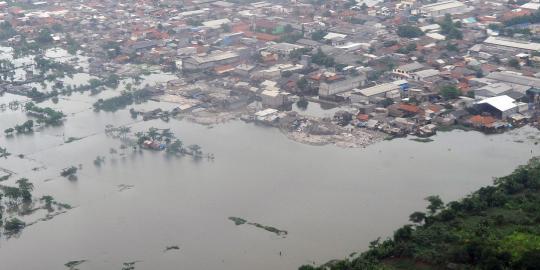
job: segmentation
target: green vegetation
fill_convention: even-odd
[[[333,57],[326,55],[320,48],[316,51],[318,52],[312,56],[312,62],[316,64],[325,66],[330,67],[332,67],[336,65],[335,60]]]
[[[449,85],[441,87],[440,92],[441,95],[444,99],[449,100],[457,98],[460,94],[460,91],[456,87],[451,85]]]
[[[33,103],[29,102],[25,104],[25,110],[31,115],[37,118],[37,122],[39,123],[43,123],[49,125],[56,125],[60,124],[65,115],[60,111],[57,111],[53,109],[48,107],[44,108],[39,107]]]
[[[74,179],[76,179],[76,174],[78,170],[78,168],[74,166],[70,166],[72,167],[65,168],[61,171],[60,175],[63,177],[65,177],[71,180]]]
[[[452,18],[450,14],[445,14],[445,15],[444,19],[438,24],[441,26],[441,34],[445,35],[447,40],[456,39],[462,39],[463,37],[462,31],[458,29],[461,27],[461,23],[459,22],[454,23]]]
[[[411,52],[416,51],[417,47],[416,43],[410,43],[405,46],[398,49],[398,53],[407,54]]]
[[[0,147],[0,158],[4,158],[7,159],[7,157],[11,155],[11,153],[7,151],[7,148],[4,148]]]
[[[64,264],[64,266],[65,266],[71,270],[75,270],[76,269],[75,267],[82,264],[83,263],[87,261],[85,260],[76,260],[74,261],[70,261]]]
[[[402,37],[411,38],[419,37],[424,35],[424,32],[418,27],[410,25],[400,25],[398,28],[397,32],[398,36]]]
[[[319,41],[323,39],[327,34],[327,32],[322,30],[318,30],[314,32],[313,32],[311,36],[312,40]]]
[[[273,233],[279,236],[285,236],[289,233],[288,232],[283,230],[280,230],[274,227],[262,225],[263,224],[253,222],[249,222],[246,220],[242,218],[236,217],[229,217],[228,219],[234,222],[237,226],[245,224],[254,226],[258,228],[260,228]]]
[[[24,124],[19,125],[15,125],[14,129],[18,134],[22,134],[29,133],[33,132],[33,128],[34,124],[33,120],[28,120],[23,123]],[[9,130],[5,130],[4,132],[8,131]]]
[[[11,38],[16,35],[17,35],[17,33],[10,23],[6,21],[0,23],[0,40],[5,40]]]
[[[429,202],[427,213],[417,212],[410,215],[411,224],[405,225],[394,232],[393,237],[383,241],[377,240],[372,242],[368,250],[356,257],[337,261],[332,261],[322,266],[316,267],[306,265],[298,268],[304,270],[324,269],[335,270],[378,269],[537,269],[540,264],[540,186],[540,158],[532,158],[528,164],[517,168],[512,174],[494,180],[494,185],[483,187],[461,200],[444,204],[438,196],[431,196],[425,199]]]
[[[11,219],[6,221],[4,227],[7,233],[12,234],[20,232],[26,225],[24,222],[17,218],[13,218]]]
[[[123,109],[130,105],[134,103],[140,103],[145,101],[151,97],[151,91],[143,89],[139,90],[130,92],[124,92],[119,96],[106,99],[100,99],[93,105],[96,111],[100,111],[100,110],[113,112],[118,110]]]

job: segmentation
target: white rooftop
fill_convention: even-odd
[[[495,45],[503,46],[521,49],[529,50],[540,51],[540,43],[536,43],[532,42],[518,40],[514,39],[491,36],[484,41],[484,43]]]
[[[464,7],[466,6],[462,3],[457,1],[441,1],[443,2],[439,2],[422,6],[421,9],[425,12],[429,12],[438,11],[455,8],[460,7]]]
[[[514,99],[508,96],[504,95],[500,96],[499,96],[488,98],[478,102],[478,104],[488,104],[493,107],[502,112],[503,112],[516,107],[517,106]]]

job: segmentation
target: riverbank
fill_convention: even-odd
[[[319,267],[307,265],[298,268],[302,270],[314,270],[318,269],[335,270],[393,269],[536,269],[540,264],[540,226],[538,226],[540,202],[540,159],[534,157],[526,165],[518,167],[512,174],[496,179],[494,185],[481,188],[463,199],[445,204],[437,195],[425,198],[429,203],[425,212],[415,212],[410,215],[411,224],[405,225],[394,232],[393,236],[385,240],[377,240],[370,243],[370,248],[366,251],[343,260],[329,262]]]

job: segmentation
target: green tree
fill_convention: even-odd
[[[400,25],[402,26],[398,26],[397,34],[401,37],[412,38],[419,37],[424,35],[424,32],[418,27],[410,25]]]
[[[21,193],[21,196],[24,201],[31,201],[32,197],[31,191],[32,192],[34,188],[34,185],[26,178],[22,178],[16,181],[16,182],[18,185],[19,189]]]
[[[453,99],[457,98],[460,94],[460,91],[454,86],[443,86],[440,91],[442,97],[447,100]]]
[[[437,211],[443,208],[444,204],[440,197],[437,195],[433,195],[425,198],[430,204],[427,207],[431,215],[435,214]]]
[[[319,41],[323,39],[327,34],[328,33],[322,30],[316,30],[318,31],[313,32],[311,36],[312,40]]]
[[[409,216],[409,220],[412,222],[417,223],[421,223],[425,220],[426,216],[426,214],[422,212],[420,212],[416,211],[418,212],[414,212]]]
[[[17,218],[13,218],[7,221],[6,222],[4,226],[5,230],[9,233],[16,233],[18,232],[25,227],[26,224],[22,221]]]
[[[521,67],[520,64],[518,60],[514,58],[513,58],[509,60],[508,63],[511,67],[518,69],[522,68]]]
[[[0,158],[6,158],[12,154],[7,151],[7,148],[4,148],[0,147]]]

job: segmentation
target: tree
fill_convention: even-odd
[[[22,221],[17,218],[13,218],[7,221],[6,222],[4,227],[7,232],[10,233],[15,233],[19,232],[22,228],[24,228],[26,224]]]
[[[155,140],[158,136],[159,135],[158,130],[157,128],[152,127],[150,128],[149,129],[147,135],[153,140]]]
[[[54,202],[54,198],[52,196],[48,195],[45,195],[40,198],[40,201],[44,201],[45,203],[45,208],[46,208],[50,210],[52,209],[52,203]]]
[[[8,148],[4,148],[0,147],[0,158],[2,157],[8,159],[6,158],[12,154],[8,152],[7,149]]]
[[[292,25],[288,24],[287,23],[284,27],[284,31],[285,33],[289,33],[293,32],[294,29],[293,29]]]
[[[398,36],[402,37],[411,38],[419,37],[424,35],[424,32],[418,27],[410,25],[401,25],[400,27],[399,25],[397,32]]]
[[[299,89],[303,91],[307,90],[308,86],[308,82],[306,78],[304,77],[303,77],[297,81],[296,84]]]
[[[51,31],[47,28],[44,28],[39,31],[38,36],[36,39],[38,42],[44,44],[51,43],[53,40],[51,35],[52,35]]]
[[[427,207],[431,215],[435,214],[438,210],[442,209],[442,208],[444,205],[443,201],[441,199],[438,195],[434,195],[424,198],[430,203]]]
[[[521,67],[520,64],[518,60],[514,58],[513,58],[509,60],[508,63],[511,67],[518,69],[522,68]]]
[[[165,129],[163,129],[160,136],[161,138],[165,138],[165,140],[170,140],[174,138],[174,132],[173,134],[169,128]]]
[[[31,193],[32,190],[33,192],[34,186],[27,178],[22,178],[16,181],[16,183],[17,183],[22,197],[24,201],[31,201],[32,196]]]
[[[417,223],[422,223],[424,220],[426,216],[426,214],[422,212],[420,212],[416,211],[418,212],[414,212],[409,216],[409,220],[412,222]]]
[[[441,33],[446,36],[447,40],[454,39],[462,39],[463,37],[462,32],[457,28],[461,27],[461,23],[454,23],[452,18],[450,14],[445,14],[444,18],[439,24],[441,27]]]
[[[316,30],[318,31],[313,32],[311,36],[312,40],[318,41],[322,40],[327,33],[325,31],[321,30]]]
[[[182,152],[183,150],[183,142],[178,139],[177,139],[171,143],[167,147],[166,152],[169,154],[177,154]]]
[[[15,187],[5,187],[4,190],[4,195],[9,199],[11,203],[17,203],[21,195],[21,192],[19,188]]]
[[[451,86],[447,85],[449,86],[443,86],[440,91],[441,94],[443,98],[447,100],[454,99],[458,97],[460,93],[459,88],[458,90],[455,86]]]

